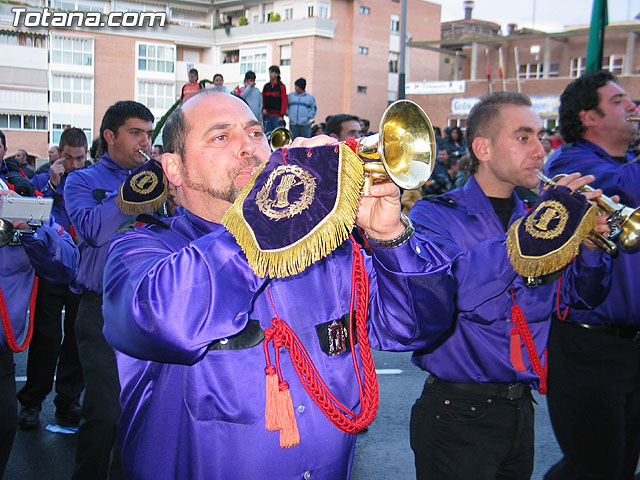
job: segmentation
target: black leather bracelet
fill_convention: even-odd
[[[377,248],[382,248],[389,249],[398,247],[402,245],[408,241],[415,232],[415,229],[410,219],[403,213],[401,215],[401,222],[405,225],[405,230],[401,234],[394,238],[390,240],[382,240],[376,239],[370,236],[365,232],[365,235],[369,241],[374,243]]]

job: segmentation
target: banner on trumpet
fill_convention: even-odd
[[[568,265],[578,253],[582,242],[596,225],[597,208],[587,202],[584,196],[572,193],[568,187],[556,186],[544,190],[537,202],[529,213],[512,224],[507,234],[507,247],[511,264],[516,272],[525,277],[538,277],[558,271]]]
[[[260,277],[284,277],[297,274],[333,251],[347,239],[355,224],[356,213],[364,176],[363,163],[355,152],[344,143],[310,148],[285,148],[274,151],[268,161],[245,188],[223,218],[223,223],[242,248],[253,271]]]

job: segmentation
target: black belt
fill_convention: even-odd
[[[585,329],[601,332],[601,333],[620,338],[627,339],[640,343],[640,330],[630,327],[618,327],[610,325],[594,324],[586,324],[574,322],[566,322],[566,324]]]
[[[440,379],[434,375],[430,375],[427,379],[427,384],[434,385],[438,385],[462,392],[478,394],[487,396],[503,398],[511,400],[516,400],[524,397],[532,391],[529,386],[518,384],[492,383],[484,383],[480,384],[474,383],[460,383],[445,381]]]

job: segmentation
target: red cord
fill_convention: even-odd
[[[23,342],[22,345],[18,346],[15,338],[15,334],[12,327],[8,310],[4,295],[0,287],[0,316],[8,347],[14,352],[23,352],[28,346],[32,337],[33,331],[35,309],[38,281],[38,277],[34,275],[34,283],[32,289],[29,305],[30,314],[29,315],[29,321],[27,333]]]
[[[545,359],[545,366],[543,367],[539,358],[536,347],[525,317],[520,306],[516,304],[513,287],[512,284],[510,288],[512,297],[514,303],[511,308],[512,314],[512,320],[520,335],[527,351],[531,365],[534,371],[540,379],[540,385],[539,392],[544,395],[547,390],[547,373],[548,371],[547,348],[544,353]]]
[[[569,311],[569,306],[566,306],[564,313],[565,314],[561,314],[560,309],[560,297],[561,289],[562,275],[558,280],[558,285],[556,301],[556,309],[558,318],[562,321],[565,321],[568,315]]]
[[[276,366],[278,362],[278,347],[282,345],[289,350],[292,363],[301,383],[311,398],[333,424],[345,433],[357,433],[372,423],[377,412],[379,400],[379,389],[367,333],[366,323],[368,314],[369,284],[360,247],[351,236],[353,255],[352,273],[353,277],[350,304],[350,317],[349,332],[351,353],[358,383],[361,408],[359,415],[353,412],[341,403],[326,385],[299,339],[287,323],[278,316],[269,288],[266,289],[276,316],[271,322],[273,328],[265,329],[265,354],[267,358],[267,369],[269,365],[267,343],[273,339],[276,354]],[[354,341],[353,320],[354,303],[356,304],[355,315],[356,333],[359,333],[360,354],[364,378],[363,382],[357,360]],[[281,372],[277,369],[282,382]]]

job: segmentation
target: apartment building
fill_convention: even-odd
[[[562,32],[549,33],[527,29],[519,29],[511,23],[504,37],[497,24],[471,18],[472,2],[467,0],[464,19],[442,24],[441,39],[437,41],[413,41],[408,44],[414,49],[425,49],[440,54],[439,80],[407,83],[407,97],[419,103],[429,114],[434,124],[443,127],[457,125],[464,129],[469,111],[480,97],[494,91],[519,91],[530,96],[546,127],[553,128],[558,124],[559,95],[571,81],[584,73],[589,30],[589,25],[568,27]],[[605,31],[603,67],[616,75],[620,84],[637,103],[640,99],[640,20],[608,24]]]
[[[90,139],[98,136],[101,118],[108,106],[119,100],[133,99],[146,104],[159,119],[176,100],[191,68],[198,68],[201,79],[211,79],[215,73],[222,73],[227,86],[234,87],[241,82],[247,70],[255,70],[259,86],[268,80],[268,66],[280,65],[283,81],[290,92],[296,78],[306,77],[308,91],[314,95],[319,107],[317,122],[334,113],[351,113],[371,120],[374,127],[389,102],[397,98],[401,6],[398,0],[186,0],[159,1],[89,0],[31,0],[22,7],[28,12],[99,12],[104,18],[111,12],[163,12],[167,18],[164,26],[121,27],[55,26],[14,26],[16,3],[0,2],[0,76],[0,128],[6,133],[10,154],[20,147],[44,158],[49,143],[56,143],[62,131],[69,126],[81,127]],[[408,0],[407,37],[438,40],[440,27],[440,6],[421,0]],[[413,49],[406,54],[406,81],[438,78],[438,52],[422,49]]]

